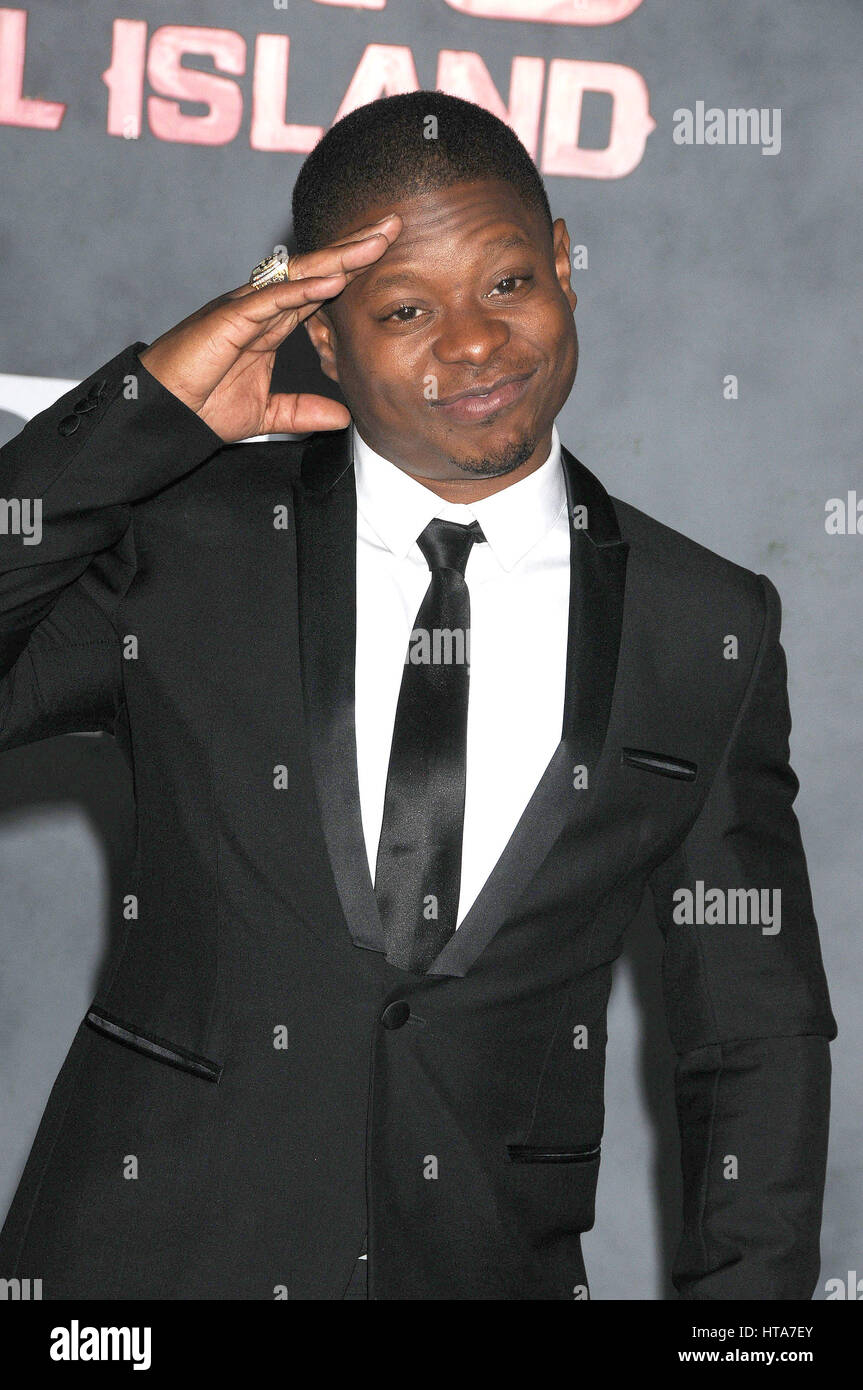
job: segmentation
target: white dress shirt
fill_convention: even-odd
[[[477,520],[488,542],[472,545],[465,571],[471,607],[469,699],[466,760],[466,792],[458,924],[463,920],[501,854],[559,742],[563,719],[570,574],[570,537],[559,437],[555,427],[549,459],[531,474],[483,500],[468,504],[451,504],[371,449],[352,427],[357,501],[356,729],[361,816],[370,871],[374,881],[394,721],[410,633],[431,577],[428,565],[415,540],[435,516],[465,524]]]

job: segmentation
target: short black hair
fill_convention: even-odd
[[[292,204],[294,238],[301,254],[328,244],[347,223],[375,204],[475,180],[498,179],[515,187],[527,206],[541,214],[552,232],[553,220],[542,178],[530,155],[510,127],[483,107],[442,92],[424,90],[377,99],[350,112],[331,127],[304,161],[294,186]]]

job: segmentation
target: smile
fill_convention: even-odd
[[[433,403],[435,407],[449,418],[465,422],[484,420],[513,403],[521,397],[534,374],[535,370],[528,373],[503,378],[485,388],[475,388]]]

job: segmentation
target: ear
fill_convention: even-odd
[[[553,250],[556,274],[561,287],[573,311],[576,307],[577,297],[571,285],[571,255],[570,240],[566,224],[562,218],[557,218],[553,225]]]
[[[326,376],[338,383],[339,379],[337,364],[335,327],[325,309],[321,308],[305,320],[305,327],[309,337],[319,357],[321,368]]]

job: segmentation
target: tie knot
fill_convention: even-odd
[[[432,571],[444,568],[455,570],[463,576],[472,544],[486,541],[478,521],[465,525],[434,517],[417,539],[418,545]]]

